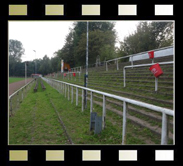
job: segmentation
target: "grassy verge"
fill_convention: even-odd
[[[97,135],[94,134],[93,131],[89,131],[90,112],[89,108],[85,110],[82,113],[81,109],[81,97],[79,97],[79,105],[77,106],[75,105],[75,101],[72,105],[69,100],[68,102],[68,97],[66,97],[63,101],[55,99],[53,101],[62,118],[72,139],[75,144],[121,144],[122,138],[122,117],[110,111],[107,111],[106,118],[106,125],[105,130],[103,130],[101,134]],[[130,122],[132,121],[128,121],[127,128],[127,144],[160,144],[160,137],[155,135],[148,129],[140,127]],[[93,112],[97,112],[97,116],[102,116],[102,107],[96,104],[94,104],[94,108]],[[88,108],[90,105],[90,101],[87,102]],[[75,93],[74,95],[74,102],[75,100]],[[81,90],[80,93],[81,95]]]
[[[44,92],[39,84],[37,93],[33,91],[34,84],[31,90],[27,94],[27,96],[20,105],[19,109],[16,112],[13,117],[10,118],[9,127],[9,143],[12,144],[68,144],[68,141],[62,127],[59,122],[55,111],[50,102],[50,98],[51,99],[57,110],[74,144],[121,144],[122,140],[122,117],[113,112],[109,111],[106,112],[106,124],[105,129],[99,134],[94,134],[94,131],[89,131],[90,121],[90,112],[89,108],[90,104],[90,101],[87,102],[88,108],[82,112],[81,109],[81,98],[79,95],[79,103],[76,107],[76,98],[74,93],[74,101],[71,105],[71,95],[68,101],[68,95],[65,99],[64,94],[60,93],[44,82],[46,89]],[[152,134],[148,129],[140,127],[132,123],[128,119],[127,123],[126,144],[160,144],[160,137]],[[102,107],[98,105],[94,104],[93,112],[97,112],[98,116],[102,116]],[[81,95],[81,90],[79,90],[79,94]],[[75,94],[75,88],[74,91]]]

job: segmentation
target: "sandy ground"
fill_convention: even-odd
[[[16,82],[9,84],[9,96],[14,93],[14,92],[20,88],[25,85],[25,80],[21,80],[23,81]],[[33,78],[28,78],[27,81],[27,83],[31,81]]]

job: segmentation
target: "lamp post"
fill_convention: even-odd
[[[37,74],[36,69],[36,50],[32,50],[35,52],[35,74]]]
[[[85,85],[83,86],[87,87],[88,81],[88,29],[89,23],[87,20],[87,34],[86,39],[87,37],[86,44],[86,68],[85,81]],[[85,89],[84,94],[85,97],[84,98],[84,107],[86,110],[87,106],[87,92]]]
[[[25,61],[25,85],[27,82],[27,71],[28,61]]]

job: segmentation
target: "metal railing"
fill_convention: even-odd
[[[75,82],[76,81],[78,76],[78,80],[81,80],[81,74],[83,74],[79,71],[73,72],[69,71],[63,72],[61,74],[60,70],[59,72],[54,74],[55,75],[50,74],[46,75],[46,77],[51,78],[59,78],[59,77],[63,79],[64,80],[65,79],[72,80],[74,77]],[[75,72],[75,76],[73,75]],[[64,75],[65,73],[65,77]]]
[[[122,59],[129,58],[129,61],[131,61],[131,66],[133,66],[134,58],[135,57],[140,56],[138,55],[144,56],[140,58],[143,59],[148,59],[148,52],[153,51],[154,51],[156,56],[156,52],[158,54],[162,54],[162,55],[165,54],[166,56],[171,55],[173,55],[173,50],[172,51],[168,49],[170,49],[174,47],[172,46],[168,46],[170,47],[165,47],[157,49],[147,51],[139,53],[134,54],[121,57],[116,58],[106,61],[106,71],[108,71],[108,63],[114,61],[115,61],[117,70],[119,70],[119,66],[118,61]],[[154,63],[154,59],[152,59],[152,63]],[[158,51],[162,51],[164,52],[160,52],[158,53]],[[168,50],[168,54],[166,51],[166,50]],[[156,57],[157,56],[153,57],[156,58]]]
[[[20,103],[21,102],[22,102],[25,97],[27,92],[30,88],[33,83],[34,83],[35,79],[32,80],[28,83],[19,89],[9,96],[9,109],[10,113],[9,111],[9,116],[12,116],[13,115],[13,111],[17,109]],[[15,106],[13,109],[13,105]]]
[[[173,55],[173,50],[171,51],[168,49],[172,49],[170,48],[174,49],[173,48],[173,46],[167,46],[169,47],[164,47],[152,50],[142,52],[138,53],[125,56],[112,59],[105,61],[101,61],[103,62],[90,64],[89,63],[88,67],[96,67],[101,65],[103,66],[104,64],[107,72],[108,70],[108,63],[114,61],[116,64],[116,69],[119,70],[119,65],[118,61],[122,59],[129,58],[129,62],[130,60],[131,62],[132,67],[133,65],[134,60],[135,62],[134,57],[140,56],[138,55],[144,56],[143,59],[147,59],[148,57],[148,52],[153,51],[155,52],[155,57],[153,58],[156,58],[156,52],[157,54],[161,54],[163,53],[158,53],[158,51],[164,51],[163,54],[168,54],[165,56],[172,55]],[[84,70],[86,66],[84,65],[85,66],[80,66],[72,68],[71,69],[72,72],[78,72],[78,71],[82,72],[82,70]],[[154,63],[154,59],[152,59],[152,63]],[[167,53],[166,51],[169,50],[170,52]]]
[[[133,68],[142,67],[151,66],[157,63],[151,63],[149,64],[142,64],[138,65],[126,66],[123,68],[123,75],[124,87],[126,87],[126,69],[129,68]],[[165,65],[170,64],[174,64],[174,61],[169,61],[171,62],[160,62],[157,64]],[[155,91],[159,90],[158,89],[158,78],[155,77]]]
[[[123,101],[123,124],[122,131],[123,129],[122,136],[122,144],[124,145],[126,142],[126,128],[127,118],[128,104],[131,104],[145,108],[150,109],[150,110],[162,113],[162,123],[161,140],[161,144],[163,145],[167,144],[168,138],[168,126],[167,128],[168,122],[168,115],[174,117],[174,111],[169,109],[157,106],[143,102],[123,97],[108,93],[92,89],[76,85],[65,82],[52,79],[42,78],[44,80],[49,84],[55,88],[58,89],[60,88],[60,90],[67,98],[67,91],[68,93],[68,100],[70,100],[70,86],[71,88],[71,103],[73,103],[73,99],[74,91],[73,93],[74,86],[76,89],[76,107],[78,104],[78,89],[81,89],[82,91],[82,111],[84,111],[84,90],[86,90],[90,92],[90,114],[93,110],[93,93],[103,95],[103,99],[102,118],[102,126],[103,130],[105,128],[106,110],[106,97],[108,97],[119,100],[119,101]]]
[[[82,72],[82,66],[77,67],[71,68],[71,72]]]

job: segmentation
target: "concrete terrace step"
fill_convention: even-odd
[[[144,128],[147,128],[152,132],[159,136],[161,136],[161,127],[160,127],[157,125],[153,125],[148,122],[150,120],[145,120],[141,118],[139,118],[134,115],[130,115],[130,114],[131,113],[127,114],[127,119],[128,119],[133,123]],[[152,111],[148,112],[142,109],[138,109],[134,107],[129,104],[128,109],[129,112],[134,112],[141,115],[146,116],[156,121],[161,122],[162,120],[161,116],[157,113]],[[118,101],[119,102],[110,100],[112,99],[107,98],[106,101],[106,107],[107,111],[111,111],[121,116],[121,117],[123,116],[123,112],[118,110],[119,109],[114,108],[113,106],[109,105],[111,103],[120,106],[122,109],[123,104]],[[94,94],[93,103],[94,103],[101,106],[102,108],[103,104],[98,99],[96,102],[95,98],[102,99],[102,97],[100,97]],[[173,139],[173,135],[170,130],[168,136],[171,140]],[[169,122],[170,127],[172,128],[173,126],[173,122],[171,119]],[[90,100],[90,95],[88,95],[87,100]],[[81,97],[81,94],[78,95]],[[74,90],[74,94],[75,96],[75,92]]]
[[[142,101],[142,99],[145,99],[147,103],[151,103],[153,101],[153,102],[155,101],[162,104],[165,104],[165,107],[168,108],[173,107],[173,101],[171,100],[166,100],[158,99],[154,97],[151,97],[139,95],[127,92],[120,91],[108,89],[102,87],[92,86],[87,86],[90,88],[102,90],[102,91],[111,93],[111,91],[114,95],[115,94],[122,96],[127,95],[129,99],[130,98],[132,98],[130,97],[131,95],[133,99],[135,97],[136,99],[137,97],[139,101]],[[149,102],[150,100],[151,102]]]
[[[139,85],[130,83],[129,85],[131,86],[140,87],[145,87],[149,89],[154,90],[155,88],[154,84],[153,86],[150,85],[138,84]],[[101,85],[102,84],[107,84],[110,82],[100,80],[96,81],[94,80],[90,80],[90,82],[88,83],[96,84],[94,83],[99,84]],[[158,86],[160,91],[163,89],[171,91],[169,90],[173,90],[173,86]],[[119,83],[117,82],[113,82],[112,85],[115,85],[119,87],[123,87],[123,82]]]
[[[96,76],[100,75],[107,76],[114,76],[112,75],[118,76],[119,74],[119,76],[123,75],[123,70],[119,70],[117,71],[118,70],[110,72],[109,71],[105,71],[89,72],[90,77],[91,76]],[[143,69],[139,70],[136,68],[132,69],[127,69],[126,72],[127,75],[150,75],[154,76],[153,75],[150,70],[145,69],[145,70]],[[173,75],[173,69],[169,69],[163,70],[162,68],[163,74],[162,76]]]
[[[116,71],[110,72],[107,71],[103,72],[89,72],[89,75],[95,75],[93,76],[98,75],[110,76],[113,75],[123,75],[123,71],[122,70],[118,71],[120,70]],[[127,73],[130,75],[151,75],[152,73],[148,70],[142,70],[141,69],[140,74],[138,70],[133,69],[131,70],[126,70],[126,74]],[[173,70],[174,69],[170,70],[163,71],[163,75],[171,75],[173,74]]]
[[[121,70],[126,66],[132,66],[132,64],[130,63],[125,63],[121,64],[118,64],[119,70]],[[117,70],[117,65],[115,64],[108,64],[108,71],[111,71],[112,69]],[[173,67],[173,64],[160,64],[160,66],[162,69],[166,69],[166,67],[171,66]],[[152,64],[152,62],[148,62],[144,63],[133,63],[133,65],[148,64]],[[142,66],[137,68],[135,68],[139,70],[141,68],[148,69],[151,67],[149,66]],[[163,62],[165,62],[164,60]]]
[[[148,128],[149,129],[154,133],[158,135],[161,135],[161,129],[160,127],[155,125],[156,126],[153,126],[146,121],[143,120],[131,115],[127,114],[127,119],[129,119],[129,120],[137,125],[141,126],[142,127]],[[116,109],[111,107],[112,106],[109,106],[105,108],[109,111],[110,111],[114,112],[122,117],[123,116],[123,112],[120,111]],[[173,135],[169,130],[168,138],[169,136],[169,139],[173,139]],[[95,101],[93,102],[99,105],[102,106],[102,103],[97,101]]]
[[[140,93],[144,93],[148,94],[146,93],[151,94],[158,94],[166,96],[169,96],[173,98],[173,91],[172,93],[164,92],[159,91],[157,92],[154,91],[155,88],[149,90],[140,88],[137,88],[133,87],[135,88],[129,87],[123,88],[125,87],[121,86],[117,85],[119,86],[109,85],[106,83],[107,84],[97,83],[88,83],[89,87],[90,85],[93,86],[91,85],[101,86],[101,84],[104,88],[105,86],[113,88],[120,91],[130,90],[133,91],[139,91]]]
[[[158,113],[157,115],[157,112],[152,111],[148,112],[142,109],[138,109],[134,107],[129,104],[128,107],[128,111],[133,112],[134,112],[141,115],[146,116],[158,122],[162,122],[162,115],[161,117]],[[122,108],[123,108],[123,103],[121,102],[112,100],[107,98],[106,100],[108,105],[108,103],[110,103],[118,106]],[[170,124],[172,128],[173,126],[173,120],[169,120],[169,124]],[[103,98],[96,95],[94,95],[94,97],[102,100]]]
[[[156,78],[152,75],[153,76],[148,75],[150,76],[137,76],[133,75],[135,76],[126,76],[126,80],[127,78],[136,79],[144,79],[142,80],[147,79],[154,79]],[[111,78],[109,79],[118,78],[123,78],[123,76],[112,76],[114,75],[110,76],[102,76],[102,74],[100,78]],[[159,79],[168,80],[172,80],[173,82],[173,77],[169,76],[163,76],[163,75],[159,77]],[[100,76],[90,76],[87,78],[97,78]]]
[[[155,58],[154,61],[154,63],[163,62],[173,61],[173,56],[167,56],[165,57]],[[105,65],[97,67],[92,67],[87,70],[89,71],[104,71],[106,70]],[[152,63],[152,60],[148,59],[144,60],[134,61],[133,64],[135,65],[148,63]],[[123,62],[119,61],[119,69],[121,70],[124,66],[131,65],[131,62],[127,61],[129,62]],[[116,63],[115,65],[113,61],[112,63],[109,63],[108,66],[109,71],[113,69],[117,70],[116,69]],[[163,64],[162,66],[164,66]]]
[[[143,80],[135,80],[131,79],[130,81],[130,79],[126,79],[126,82],[130,82],[143,83],[150,83],[155,84],[155,83],[154,79],[153,81]],[[172,85],[173,87],[173,82],[169,81],[170,82],[166,81],[161,81],[161,79],[159,79],[158,82],[158,84],[168,85]],[[111,83],[115,82],[116,81],[121,82],[119,81],[123,82],[123,79],[102,79],[103,81],[107,80],[108,81],[113,81]],[[93,79],[92,80],[89,76],[88,81],[94,80]]]
[[[139,127],[147,128],[152,132],[159,136],[161,136],[161,127],[160,127],[156,125],[152,125],[147,121],[134,116],[134,115],[127,114],[127,119],[128,119],[133,123],[136,125],[141,126]],[[128,111],[133,112],[140,114],[144,116],[146,116],[158,122],[162,122],[162,117],[157,113],[152,111],[148,112],[142,109],[138,109],[130,105],[128,107]],[[123,116],[123,112],[117,109],[110,105],[108,104],[111,103],[120,106],[122,109],[123,104],[118,101],[112,101],[112,100],[107,98],[106,101],[106,109],[109,111],[111,111],[121,116],[121,117]],[[104,105],[98,99],[96,102],[95,98],[102,99],[104,98],[94,95],[93,102],[94,103],[102,107]],[[171,140],[173,139],[173,135],[170,130],[168,136]],[[173,127],[173,121],[171,120],[169,120],[169,125],[172,129]],[[90,94],[87,98],[87,100],[90,100]],[[78,95],[81,97],[81,94]],[[75,91],[74,94],[75,96]]]

